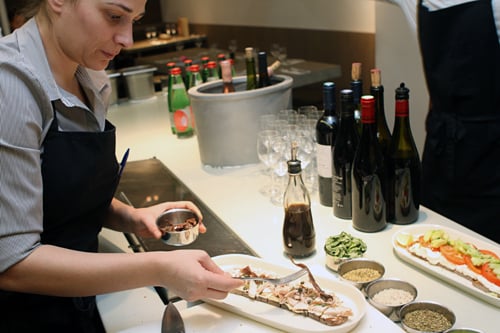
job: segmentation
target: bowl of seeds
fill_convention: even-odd
[[[379,279],[384,275],[385,271],[384,266],[380,263],[376,261],[370,259],[364,258],[354,258],[341,262],[338,267],[337,272],[339,276],[340,280],[348,283],[356,287],[364,292],[364,289],[369,283]]]
[[[399,315],[401,319],[401,324],[404,330],[409,333],[441,333],[452,328],[456,320],[454,313],[448,308],[440,304],[429,301],[414,301],[403,306],[400,310]]]

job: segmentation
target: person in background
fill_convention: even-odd
[[[495,241],[500,244],[500,57],[500,0],[385,0],[399,5],[412,26],[418,33],[426,81],[430,97],[429,110],[426,121],[426,137],[422,159],[422,204],[435,211]]]
[[[166,202],[147,208],[135,209],[113,198],[119,180],[120,168],[115,156],[115,128],[105,119],[110,86],[104,69],[122,48],[132,45],[132,25],[144,15],[146,0],[39,0],[37,14],[13,33],[0,39],[0,284],[1,332],[104,332],[96,306],[94,295],[147,286],[163,286],[189,301],[205,298],[225,298],[228,292],[243,283],[224,273],[203,250],[182,250],[166,252],[128,253],[97,253],[99,231],[104,227],[148,237],[161,238],[161,232],[155,224],[156,217],[165,210],[176,207],[192,209],[202,218],[200,210],[191,202]],[[207,229],[202,225],[201,233]]]

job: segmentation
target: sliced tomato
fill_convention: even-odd
[[[449,245],[444,245],[439,248],[439,249],[441,253],[446,259],[452,263],[457,265],[461,265],[465,264],[464,255],[457,251],[453,246]]]
[[[482,249],[480,250],[479,250],[482,254],[489,255],[497,259],[500,259],[498,255],[494,252],[489,250]]]
[[[489,263],[485,263],[482,267],[482,275],[489,281],[494,284],[498,286],[500,286],[500,277],[499,277],[495,274],[493,270],[490,266]]]
[[[482,274],[482,267],[480,266],[475,266],[472,262],[471,256],[467,255],[464,255],[464,261],[466,265],[467,265],[469,269],[478,274]]]

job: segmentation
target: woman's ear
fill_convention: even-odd
[[[53,12],[58,13],[58,14],[61,13],[63,7],[66,1],[64,0],[47,0],[47,3]]]

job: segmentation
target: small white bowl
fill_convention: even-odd
[[[159,229],[161,230],[163,234],[161,238],[164,243],[174,246],[182,246],[190,244],[196,240],[199,234],[199,218],[194,212],[188,209],[177,209],[171,209],[164,212],[158,217],[156,222]],[[194,218],[194,222],[190,222],[193,220]]]

